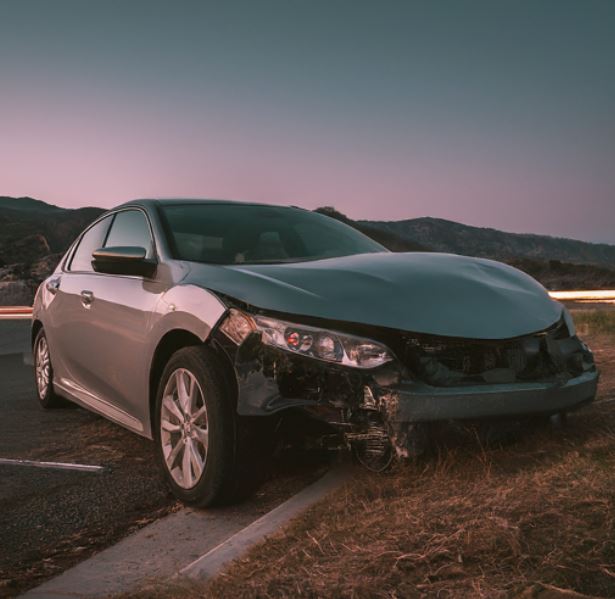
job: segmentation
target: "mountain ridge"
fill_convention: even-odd
[[[509,263],[535,277],[548,288],[555,289],[615,287],[615,246],[526,233],[509,233],[490,228],[483,228],[432,217],[387,221],[353,220],[331,207],[323,207],[315,210],[348,224],[395,252],[440,251],[489,258]],[[0,305],[10,303],[30,303],[37,286],[53,269],[70,244],[86,226],[106,210],[98,207],[64,208],[29,197],[15,198],[0,195]]]
[[[63,211],[96,210],[102,210],[104,209],[92,206],[87,206],[75,208],[68,208],[59,206],[27,196],[16,197],[8,196],[0,196],[0,209],[8,209],[17,210],[21,212],[31,212],[36,210],[43,211]]]
[[[436,217],[419,217],[394,221],[360,220],[356,222],[363,226],[367,225],[383,231],[388,231],[400,237],[419,244],[428,245],[435,251],[445,251],[498,259],[522,258],[565,261],[576,264],[591,264],[615,268],[615,245],[578,240],[569,238],[531,233],[522,233],[506,232],[490,227],[479,227]]]

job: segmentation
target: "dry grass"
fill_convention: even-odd
[[[581,309],[574,309],[573,316],[578,332],[579,336],[607,334],[608,335],[615,335],[615,310],[603,310]]]
[[[441,448],[439,455],[397,469],[388,476],[377,476],[358,470],[353,481],[321,505],[315,507],[284,532],[250,551],[246,557],[209,583],[180,582],[178,586],[149,587],[136,597],[264,597],[386,598],[419,597],[579,597],[573,591],[599,597],[615,597],[615,400],[615,347],[610,337],[591,339],[604,374],[597,404],[572,416],[568,425],[561,430],[539,427],[504,447],[484,447],[477,438],[466,436]]]

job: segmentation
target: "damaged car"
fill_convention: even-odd
[[[379,471],[396,458],[409,456],[421,425],[432,422],[563,414],[593,400],[599,378],[590,349],[577,337],[570,313],[526,273],[490,260],[440,253],[393,253],[348,225],[321,214],[297,208],[211,200],[139,200],[104,213],[81,234],[37,293],[33,309],[32,339],[38,399],[43,408],[54,408],[68,399],[154,441],[160,464],[175,495],[185,502],[201,506],[231,501],[245,492],[283,414],[301,412],[324,423],[366,466]]]

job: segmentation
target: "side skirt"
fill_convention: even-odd
[[[144,426],[139,420],[113,405],[107,401],[93,394],[84,388],[63,377],[60,382],[54,381],[54,386],[61,395],[65,395],[70,400],[87,409],[97,413],[102,416],[142,436],[147,436],[144,431]]]

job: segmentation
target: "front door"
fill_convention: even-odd
[[[166,289],[166,285],[157,280],[155,274],[151,279],[139,276],[102,274],[93,272],[79,280],[82,287],[79,294],[85,316],[79,331],[79,346],[82,353],[78,360],[87,384],[103,399],[132,417],[141,420],[148,407],[148,393],[149,366],[145,350],[153,313],[160,296]],[[103,247],[137,246],[145,248],[148,258],[155,258],[155,250],[147,217],[143,211],[136,209],[126,209],[116,213]]]

